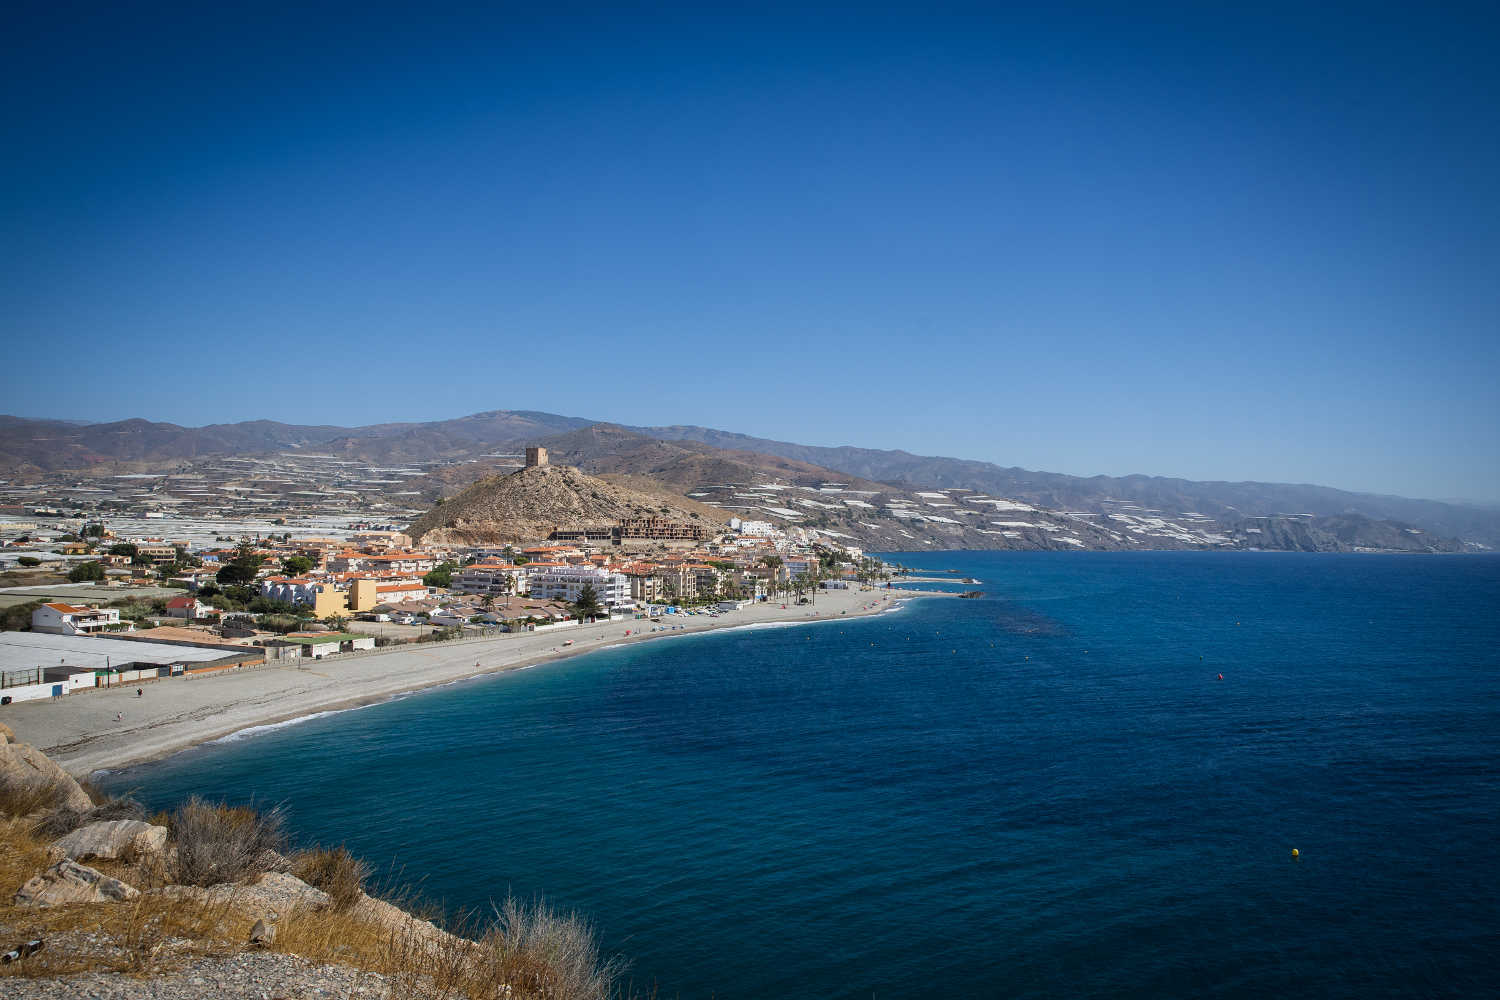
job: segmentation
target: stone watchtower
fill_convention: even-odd
[[[548,465],[548,458],[547,449],[543,447],[527,447],[525,450],[525,464],[527,468]]]

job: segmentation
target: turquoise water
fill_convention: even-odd
[[[982,578],[983,600],[923,600],[881,618],[681,637],[462,684],[185,753],[113,778],[158,806],[191,794],[287,803],[299,838],[336,843],[404,872],[451,909],[479,906],[508,892],[547,899],[591,916],[607,946],[633,957],[635,979],[681,997],[1476,996],[1492,992],[1500,950],[1500,846],[1500,559],[1234,553],[924,553],[901,558]]]

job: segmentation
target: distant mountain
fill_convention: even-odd
[[[85,469],[105,463],[152,463],[202,457],[267,452],[301,447],[348,431],[331,426],[297,426],[265,420],[191,428],[136,419],[108,423],[82,424],[58,420],[41,421],[0,415],[0,468],[12,474],[31,474],[72,469]]]
[[[710,484],[752,484],[769,479],[784,480],[801,485],[816,486],[836,480],[849,480],[847,474],[810,463],[752,451],[729,450],[689,440],[667,441],[613,424],[595,424],[588,427],[542,440],[553,461],[574,465],[596,474],[614,473],[643,476],[682,491]],[[861,484],[855,488],[886,488],[879,484]]]
[[[94,424],[0,416],[0,473],[23,481],[74,470],[98,475],[162,469],[171,465],[218,457],[316,453],[373,465],[422,464],[428,474],[416,487],[445,493],[501,468],[525,445],[541,443],[553,451],[554,461],[615,478],[629,476],[679,494],[694,491],[752,519],[775,506],[735,496],[735,488],[759,487],[774,481],[811,489],[836,481],[881,503],[910,501],[932,506],[924,491],[967,491],[1029,505],[1039,510],[1099,516],[1098,530],[1071,525],[1071,537],[1089,547],[1188,544],[1196,525],[1209,526],[1239,547],[1450,551],[1454,537],[1473,546],[1500,549],[1500,508],[1341,491],[1321,486],[1248,482],[1200,482],[1156,476],[1080,477],[893,450],[801,445],[696,426],[626,427],[542,412],[495,410],[450,420],[344,427],[257,421],[192,428],[137,419]],[[1057,547],[1063,526],[1031,530],[1008,522],[1003,525],[906,517],[903,530],[891,537],[880,518],[822,507],[809,496],[800,501],[817,523],[873,546],[895,547],[912,541],[945,546]],[[1147,518],[1132,536],[1116,540],[1107,523],[1118,515]],[[1149,523],[1149,517],[1167,518],[1187,532]]]
[[[326,425],[295,425],[266,420],[192,428],[137,419],[108,423],[80,424],[57,420],[33,420],[0,415],[0,469],[12,475],[29,475],[64,470],[84,470],[105,464],[142,465],[217,456],[234,456],[306,449],[332,453],[341,457],[378,462],[429,461],[466,458],[487,448],[533,442],[537,438],[589,425],[593,421],[530,411],[493,411],[450,420],[422,423],[393,423],[351,428]]]
[[[1250,482],[1198,482],[1174,478],[1139,475],[1123,477],[1082,477],[1034,471],[971,460],[916,455],[900,450],[807,446],[698,427],[680,426],[631,428],[641,433],[671,441],[694,441],[720,448],[754,451],[823,466],[867,479],[917,488],[962,488],[1018,500],[1053,509],[1098,512],[1112,510],[1109,500],[1126,501],[1168,515],[1199,513],[1228,525],[1248,517],[1307,514],[1325,517],[1355,515],[1371,519],[1403,522],[1435,535],[1451,537],[1500,549],[1500,509],[1343,491],[1323,486]]]

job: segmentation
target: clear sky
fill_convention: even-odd
[[[797,6],[530,5],[452,16],[441,5],[223,9],[218,4],[9,7],[0,136],[0,413],[102,420],[134,416],[191,424],[257,419],[344,424],[445,418],[485,409],[535,409],[636,424],[693,423],[813,444],[896,447],[1055,471],[1311,482],[1407,495],[1500,500],[1500,34],[1495,6],[1356,5],[1345,15],[1303,2],[1226,11],[1221,4]]]

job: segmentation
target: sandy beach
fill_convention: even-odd
[[[665,616],[656,633],[650,621],[613,621],[544,632],[406,646],[324,660],[300,660],[296,665],[276,664],[202,678],[160,680],[142,685],[143,696],[136,696],[136,686],[72,694],[58,701],[36,701],[7,706],[0,716],[22,741],[36,745],[76,776],[141,763],[244,730],[382,700],[404,693],[482,674],[512,670],[621,643],[647,642],[681,635],[772,622],[807,622],[881,613],[908,599],[941,595],[898,590],[834,590],[820,593],[812,606],[760,604],[712,618],[705,616]]]

